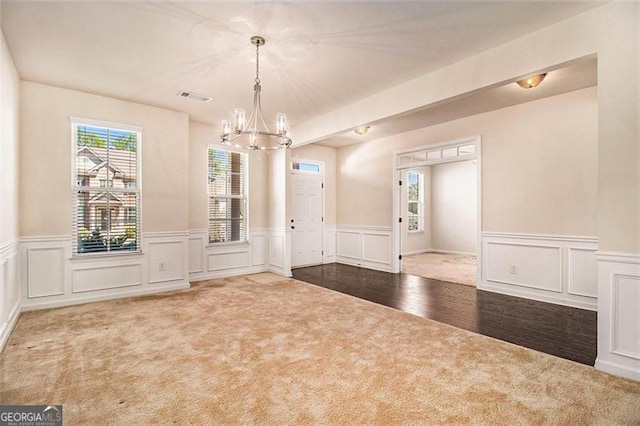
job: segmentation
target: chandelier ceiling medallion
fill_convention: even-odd
[[[276,116],[276,128],[275,132],[271,132],[265,122],[262,111],[260,98],[261,88],[259,74],[259,48],[265,44],[265,39],[260,36],[253,36],[250,40],[252,44],[256,46],[256,74],[254,88],[253,106],[247,119],[244,109],[236,108],[234,111],[233,128],[230,120],[222,120],[221,125],[221,143],[226,145],[249,150],[263,150],[286,149],[292,144],[292,140],[287,136],[287,123],[286,114],[280,112]]]

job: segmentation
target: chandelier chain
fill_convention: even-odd
[[[256,75],[255,82],[256,84],[260,84],[259,73],[259,48],[260,44],[258,42],[256,45]]]

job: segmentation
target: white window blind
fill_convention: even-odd
[[[424,229],[424,179],[422,173],[408,172],[407,177],[408,184],[407,187],[408,213],[408,231],[413,232],[422,232]]]
[[[247,154],[220,149],[208,148],[208,174],[209,220],[208,227],[209,243],[238,242],[247,241],[247,197],[246,190],[247,168]]]
[[[73,171],[75,184],[73,190],[74,194],[73,207],[73,254],[124,252],[123,251],[140,251],[140,198],[139,159],[141,132],[72,122],[75,155]]]

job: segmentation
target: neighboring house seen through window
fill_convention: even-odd
[[[140,251],[140,180],[139,175],[141,130],[135,129],[117,128],[106,123],[94,123],[88,124],[83,119],[72,119],[72,129],[74,140],[74,227],[73,254]]]
[[[413,232],[424,232],[424,175],[420,173],[408,171],[407,176],[407,180],[408,217],[408,231]]]
[[[247,195],[246,191],[247,175],[247,154],[215,148],[208,148],[208,229],[209,243],[240,242],[247,241]]]

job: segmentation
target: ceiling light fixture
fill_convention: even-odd
[[[227,120],[222,120],[221,125],[221,143],[239,148],[251,150],[262,150],[285,149],[291,145],[292,141],[287,135],[287,125],[286,114],[280,112],[276,116],[276,129],[275,133],[270,131],[264,120],[261,105],[260,95],[261,89],[259,74],[259,48],[265,44],[265,39],[260,36],[253,36],[250,40],[252,44],[256,46],[256,75],[254,87],[254,96],[252,109],[247,120],[244,110],[239,108],[235,109],[234,114],[233,130],[231,127],[231,122]]]
[[[359,135],[363,135],[367,134],[370,128],[370,126],[364,126],[354,129],[354,131],[355,133]]]
[[[543,73],[517,81],[517,84],[521,87],[525,89],[535,88],[536,87],[543,81],[547,74]]]

